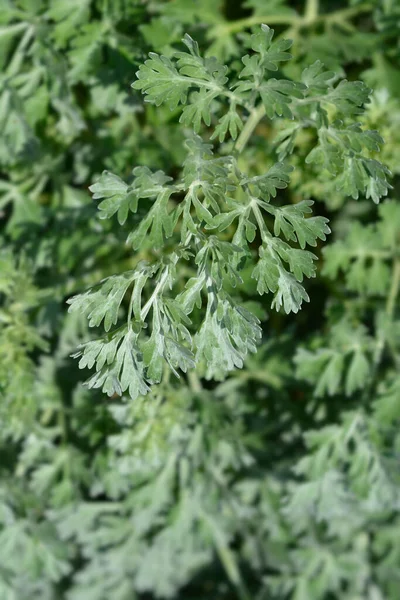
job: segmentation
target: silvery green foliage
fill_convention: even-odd
[[[398,600],[400,583],[399,416],[400,412],[399,223],[400,71],[398,1],[346,2],[273,0],[144,2],[140,0],[3,0],[0,4],[0,222],[0,600],[210,600]],[[389,189],[390,199],[375,203]],[[73,296],[71,313],[64,303]]]
[[[387,168],[367,154],[379,150],[382,140],[377,132],[364,130],[354,120],[362,111],[371,91],[362,83],[340,80],[319,61],[304,69],[299,82],[271,76],[292,56],[287,51],[292,43],[288,40],[274,41],[274,31],[265,25],[248,39],[249,54],[242,57],[243,69],[236,75],[214,57],[202,57],[197,43],[187,34],[183,39],[187,52],[175,52],[169,57],[152,53],[139,69],[133,87],[145,94],[145,101],[158,106],[165,104],[172,111],[181,108],[181,125],[193,128],[195,133],[185,141],[186,154],[180,178],[174,180],[161,171],[152,171],[147,167],[134,167],[129,184],[107,171],[90,187],[104,219],[116,214],[121,225],[128,221],[130,213],[141,214],[141,219],[128,235],[127,242],[135,251],[144,246],[162,251],[162,259],[139,266],[132,272],[110,277],[87,292],[72,298],[70,310],[87,315],[91,327],[104,323],[107,336],[87,343],[77,353],[81,367],[95,367],[96,372],[88,382],[89,387],[100,387],[111,396],[128,391],[132,399],[147,392],[152,384],[161,382],[165,362],[176,375],[201,364],[207,378],[219,378],[236,367],[241,368],[248,352],[255,352],[261,337],[259,322],[227,288],[241,287],[241,268],[254,262],[252,277],[256,279],[258,294],[273,293],[272,308],[297,313],[304,301],[310,301],[303,278],[315,276],[317,256],[305,248],[325,239],[329,230],[326,217],[310,216],[313,202],[305,199],[293,205],[282,203],[281,192],[289,186],[292,167],[285,159],[293,152],[297,134],[305,128],[318,131],[316,144],[306,157],[306,162],[318,164],[335,176],[340,191],[357,199],[361,192],[376,202],[388,191]],[[256,175],[244,172],[239,157],[255,127],[265,115],[268,119],[283,118],[291,125],[281,131],[277,151],[279,159],[264,174]],[[182,261],[194,262],[196,270],[182,291],[176,291]],[[111,325],[117,325],[120,305],[126,295],[130,298],[126,324],[110,330]],[[201,130],[210,138],[221,142],[229,135],[237,143],[215,149],[198,135]],[[202,311],[200,320],[194,328],[191,316],[195,308]]]

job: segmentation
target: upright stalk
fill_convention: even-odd
[[[392,281],[386,303],[385,312],[389,321],[391,321],[394,314],[396,303],[400,288],[400,260],[398,257],[394,262],[392,276]],[[385,336],[385,331],[382,331],[377,341],[376,349],[374,354],[373,367],[373,374],[375,374],[381,359],[385,346],[386,341]]]
[[[327,13],[319,14],[319,0],[308,0],[303,15],[297,14],[273,14],[255,15],[226,23],[219,24],[212,28],[207,35],[208,39],[215,39],[240,32],[251,27],[264,23],[268,25],[279,25],[288,26],[288,31],[297,30],[301,27],[317,23],[339,23],[346,27],[346,22],[360,14],[371,11],[373,7],[372,3],[368,2],[362,3],[352,6]]]
[[[249,117],[239,137],[236,142],[235,147],[237,154],[240,154],[244,148],[247,144],[251,136],[258,124],[265,114],[265,108],[261,103],[258,107],[254,108]]]
[[[168,267],[162,275],[153,292],[149,299],[142,309],[141,314],[141,318],[144,320],[161,289],[163,288],[165,284],[169,274]]]
[[[390,320],[393,316],[400,287],[400,259],[398,258],[394,261],[393,271],[392,282],[391,286],[387,300],[386,307],[386,313]]]
[[[317,19],[319,11],[319,0],[307,0],[304,13],[304,18],[306,22],[312,23]]]

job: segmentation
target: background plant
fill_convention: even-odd
[[[399,583],[399,483],[398,479],[400,220],[398,197],[399,147],[399,2],[242,2],[87,2],[3,0],[0,7],[1,205],[0,420],[0,598],[196,598],[395,599]],[[70,355],[79,351],[82,366],[95,366],[94,373],[81,371]],[[88,376],[92,389],[81,386]],[[65,301],[73,296],[70,313]]]

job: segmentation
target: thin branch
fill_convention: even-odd
[[[236,151],[239,155],[247,144],[251,136],[258,124],[265,114],[265,107],[261,104],[252,111],[239,137],[236,142],[235,147]]]

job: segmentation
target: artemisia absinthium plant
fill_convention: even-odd
[[[182,600],[398,600],[400,584],[399,416],[400,412],[399,240],[400,101],[399,1],[269,0],[0,0],[0,170],[1,249],[0,270],[0,600],[136,600],[160,598]],[[245,224],[245,240],[234,253],[232,278],[220,260],[222,291],[263,321],[263,339],[256,353],[248,353],[243,369],[233,369],[222,382],[204,381],[208,367],[205,358],[178,380],[165,360],[163,380],[145,396],[107,395],[80,385],[86,374],[70,356],[80,342],[103,336],[103,324],[91,329],[81,311],[66,312],[65,300],[109,276],[139,268],[142,259],[155,269],[142,288],[145,330],[131,311],[133,334],[142,329],[137,340],[146,387],[151,385],[149,356],[144,349],[154,330],[153,299],[162,294],[161,325],[166,297],[181,304],[186,285],[201,270],[195,259],[210,235],[231,247],[246,203],[249,194],[274,208],[295,207],[312,197],[316,215],[329,216],[332,235],[307,249],[274,229],[276,216],[260,207],[265,226],[281,248],[310,251],[319,257],[317,278],[301,282],[311,298],[295,315],[269,308],[280,289],[257,296],[259,248],[265,246],[252,208]],[[210,125],[200,115],[199,136],[213,151],[227,177],[208,177],[230,188],[216,210],[199,188],[198,201],[211,213],[214,228],[197,215],[194,199],[189,210],[196,234],[187,227],[188,244],[181,243],[185,201],[192,175],[180,168],[196,146],[191,113],[179,124],[180,116],[212,89],[217,70],[209,79],[183,73],[180,82],[192,78],[171,112],[168,88],[159,106],[128,86],[150,49],[169,58],[173,66],[167,84],[176,83],[177,49],[185,32],[198,41],[201,53],[230,66],[209,105]],[[178,211],[172,234],[162,230],[159,244],[152,242],[154,218],[137,251],[123,242],[146,219],[156,197],[138,198],[138,207],[121,226],[116,218],[101,219],[87,189],[107,169],[125,179],[138,164],[175,178],[156,184],[173,190],[166,204],[167,214]],[[293,39],[292,60],[279,62],[277,71],[266,70],[252,91],[234,85],[256,82],[242,72],[241,55],[260,58],[251,40],[265,22],[276,29],[274,40]],[[361,152],[368,170],[377,156],[392,172],[390,198],[376,206],[360,177]],[[278,161],[292,165],[290,185],[269,199],[257,184],[241,185],[233,164],[247,179],[264,175]],[[196,360],[199,333],[206,316],[208,292],[205,285],[185,327],[192,339],[167,331]],[[365,106],[342,109],[339,100],[328,101],[344,76],[375,89]],[[283,77],[297,83],[297,92],[276,94],[283,114],[254,115],[263,102],[259,87],[284,86]],[[318,76],[314,91],[302,71],[318,60],[339,76]],[[385,141],[381,154],[370,148],[358,130],[377,129]],[[134,280],[127,288],[116,319],[106,334],[126,322]],[[125,185],[117,177],[121,191],[141,188],[136,175]],[[291,276],[290,264],[276,249],[275,261]],[[167,264],[172,279],[157,288]],[[225,229],[221,229],[234,207],[240,212]],[[217,269],[210,249],[205,267]],[[366,86],[350,84],[349,89],[367,92]]]
[[[152,52],[139,69],[133,88],[142,92],[147,102],[181,112],[180,122],[187,132],[186,155],[180,176],[176,179],[146,166],[135,166],[128,182],[107,171],[90,188],[105,220],[116,216],[121,226],[136,214],[127,242],[134,251],[148,249],[151,260],[139,262],[134,269],[111,276],[70,301],[70,311],[87,315],[91,327],[103,326],[106,334],[83,345],[76,354],[81,368],[96,369],[87,384],[92,388],[102,388],[109,396],[128,392],[132,399],[147,393],[153,385],[161,381],[166,363],[175,375],[195,368],[208,379],[219,379],[234,368],[241,368],[248,353],[255,352],[262,335],[259,320],[241,299],[242,269],[251,269],[259,294],[272,294],[272,308],[295,313],[309,300],[305,280],[316,275],[316,255],[310,250],[330,232],[326,217],[311,216],[313,201],[306,199],[286,205],[283,190],[289,186],[292,169],[288,159],[296,146],[296,137],[304,130],[315,131],[315,143],[305,160],[331,173],[339,193],[356,198],[363,194],[377,203],[388,191],[387,168],[369,155],[383,144],[378,132],[363,129],[358,122],[371,91],[363,82],[342,80],[318,60],[302,71],[300,82],[280,77],[279,67],[290,59],[291,40],[274,38],[274,31],[265,24],[247,39],[248,53],[241,58],[241,68],[230,70],[214,57],[202,57],[197,43],[187,34],[183,40],[185,51],[175,51],[170,58]],[[276,160],[262,175],[254,175],[241,164],[240,155],[261,120],[283,119],[285,124],[275,142]],[[120,322],[120,307],[126,296],[130,297],[127,317]],[[182,284],[183,263],[192,275]]]

